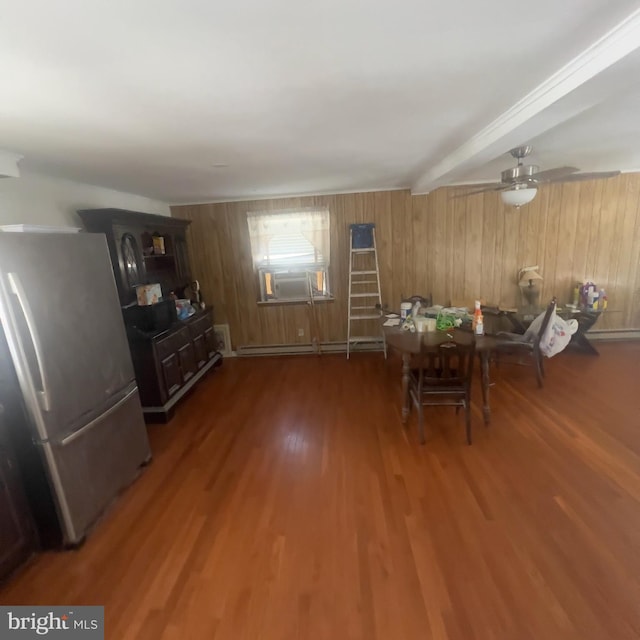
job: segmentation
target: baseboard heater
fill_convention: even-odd
[[[640,329],[620,329],[618,330],[594,330],[587,332],[586,336],[590,340],[600,340],[604,341],[609,340],[627,340],[640,339]]]
[[[238,357],[280,355],[313,354],[317,352],[314,344],[309,343],[303,344],[244,345],[240,346],[235,350]],[[640,339],[640,330],[635,329],[627,330],[613,330],[591,331],[586,334],[590,340],[611,341]],[[346,341],[341,342],[325,342],[320,344],[320,352],[325,353],[341,353],[346,352]],[[380,340],[358,344],[356,350],[352,344],[351,351],[355,352],[364,351],[383,351],[383,343],[381,338]]]
[[[311,354],[317,353],[316,346],[312,343],[306,344],[286,344],[264,345],[245,345],[237,347],[236,354],[238,357],[249,356],[257,356]],[[324,342],[320,344],[320,349],[321,353],[346,353],[347,346],[346,341],[342,342]],[[383,350],[383,340],[378,340],[359,344],[354,351],[353,344],[350,350],[353,353],[364,351],[379,351]]]

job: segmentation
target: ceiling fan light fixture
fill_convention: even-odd
[[[537,193],[537,187],[529,187],[519,188],[517,187],[511,190],[501,191],[501,197],[504,204],[508,206],[513,206],[518,208],[532,201],[535,197]]]

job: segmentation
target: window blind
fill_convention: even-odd
[[[254,268],[281,268],[302,267],[325,268],[329,265],[330,247],[330,218],[328,209],[303,209],[283,212],[252,212],[247,214],[247,218]]]

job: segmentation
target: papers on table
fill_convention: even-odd
[[[390,318],[388,315],[387,317],[388,318],[383,324],[383,326],[398,326],[401,324],[401,320],[398,316]]]
[[[398,318],[399,316],[398,314],[394,313],[393,313],[386,314],[385,318]]]

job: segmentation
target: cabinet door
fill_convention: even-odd
[[[193,345],[197,367],[199,370],[209,359],[205,336],[203,333],[194,337],[193,341]]]
[[[34,547],[33,532],[30,522],[30,518],[22,492],[15,462],[11,452],[0,441],[0,578],[5,576],[25,560],[30,554]]]
[[[195,373],[197,371],[196,360],[194,352],[193,344],[190,342],[185,344],[178,350],[178,354],[180,363],[180,367],[182,374],[182,380],[186,383]]]
[[[186,239],[183,234],[176,234],[173,239],[174,243],[175,262],[178,280],[182,283],[186,283],[190,282],[190,267],[189,263]]]
[[[208,327],[205,331],[204,335],[208,358],[211,359],[215,354],[218,351],[216,338],[215,333],[212,327]]]
[[[162,360],[161,363],[166,391],[169,396],[173,395],[181,386],[182,382],[178,357],[176,353],[173,353]]]
[[[135,298],[135,287],[140,284],[143,284],[145,279],[145,273],[141,251],[138,239],[133,233],[126,231],[119,235],[118,245],[119,255],[119,261],[122,285],[122,293],[125,303],[132,302]]]

